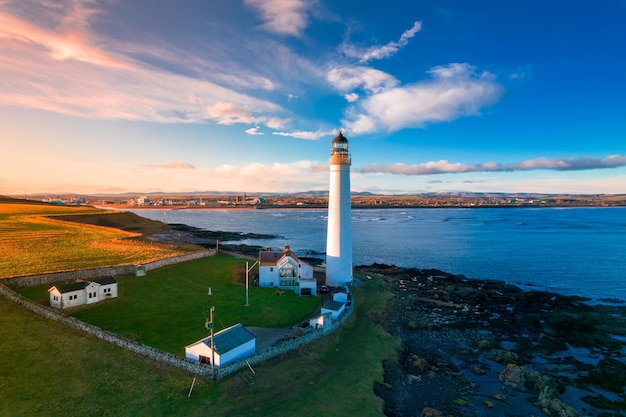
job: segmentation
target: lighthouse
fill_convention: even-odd
[[[352,238],[351,215],[350,186],[350,171],[351,161],[348,149],[348,141],[341,132],[332,140],[331,156],[329,161],[330,171],[328,217],[326,259],[326,284],[330,286],[344,286],[352,281]]]

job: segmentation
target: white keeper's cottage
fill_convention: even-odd
[[[262,287],[278,288],[291,290],[300,295],[316,295],[317,282],[314,277],[312,266],[298,258],[295,253],[291,250],[289,245],[285,245],[284,251],[275,251],[270,248],[259,253],[259,286]]]
[[[77,280],[66,285],[53,286],[48,290],[50,299],[50,306],[60,309],[95,303],[110,298],[114,298],[118,296],[118,287],[116,278],[111,276],[99,278],[92,281],[82,280]]]

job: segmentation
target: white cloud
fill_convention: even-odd
[[[343,95],[347,102],[353,103],[359,100],[359,95],[356,93],[348,93]]]
[[[358,105],[348,109],[344,123],[347,129],[354,134],[378,131],[395,131],[405,128],[422,127],[427,123],[449,121],[460,117],[479,114],[481,109],[497,102],[502,94],[502,88],[488,71],[478,74],[472,65],[452,63],[446,66],[439,66],[429,70],[432,79],[404,86],[384,89],[360,101]]]
[[[395,54],[403,47],[407,45],[409,40],[414,37],[416,33],[420,31],[422,27],[422,22],[416,21],[411,28],[405,31],[397,42],[393,41],[381,46],[375,46],[367,48],[360,48],[352,45],[346,44],[343,45],[343,51],[347,56],[358,59],[360,63],[365,63],[372,60],[379,60],[388,58]]]
[[[378,173],[396,175],[408,175],[413,176],[455,173],[480,172],[501,172],[543,170],[570,171],[586,170],[610,168],[617,168],[626,166],[626,156],[611,155],[603,158],[584,157],[578,158],[537,158],[514,163],[505,164],[493,162],[479,164],[451,163],[446,160],[432,161],[426,163],[409,165],[404,163],[388,164],[375,164],[362,167],[359,171],[363,173]]]
[[[323,131],[319,130],[317,131],[307,131],[285,132],[273,132],[274,136],[275,135],[286,137],[291,137],[300,139],[311,140],[317,140],[321,138],[326,137],[333,134],[333,131]]]
[[[279,34],[284,35],[300,36],[308,24],[307,14],[308,10],[311,6],[312,2],[304,0],[245,0],[246,4],[256,9],[260,12],[262,18],[266,23],[261,26],[265,30]]]
[[[336,88],[342,92],[351,92],[355,89],[360,88],[369,93],[376,93],[388,88],[396,86],[399,82],[396,78],[382,71],[363,66],[347,66],[343,67],[335,67],[330,69],[327,74],[327,80]]]
[[[268,128],[273,129],[281,129],[285,127],[291,120],[290,118],[284,118],[270,117],[265,120],[264,119],[264,123]]]
[[[258,131],[260,127],[259,126],[255,126],[257,127],[250,128],[244,131],[249,135],[264,135],[264,133]]]

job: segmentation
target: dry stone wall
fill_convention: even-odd
[[[22,276],[17,276],[0,279],[1,282],[17,287],[29,287],[79,279],[89,280],[105,276],[109,276],[134,274],[137,265],[121,265],[117,266],[103,267],[42,274]],[[215,255],[215,250],[205,250],[167,258],[143,264],[147,271],[178,263]]]
[[[48,319],[53,320],[67,326],[87,333],[113,344],[129,350],[154,360],[174,366],[203,377],[213,378],[212,367],[184,359],[173,354],[142,344],[66,315],[58,310],[43,306],[16,293],[4,284],[9,284],[16,287],[27,287],[79,279],[92,279],[104,276],[134,274],[136,265],[123,265],[118,266],[95,268],[44,274],[11,277],[0,279],[0,295]],[[354,302],[339,319],[332,321],[319,329],[298,337],[267,348],[245,359],[220,367],[217,372],[216,379],[222,379],[247,366],[246,362],[253,365],[297,349],[303,346],[323,337],[339,328],[353,314]],[[207,250],[168,258],[144,264],[147,271],[178,263],[215,255],[216,250]],[[226,253],[246,259],[249,257],[233,253]]]
[[[331,323],[309,333],[267,348],[261,351],[256,352],[253,356],[247,358],[221,367],[217,371],[217,379],[221,379],[226,377],[243,368],[247,367],[246,361],[251,365],[259,363],[297,349],[329,334],[337,329],[352,315],[354,308],[354,302],[339,319],[330,321]]]
[[[141,344],[129,339],[66,315],[54,309],[43,306],[16,293],[3,284],[0,284],[0,294],[15,303],[24,307],[29,310],[46,318],[60,323],[66,326],[92,335],[98,338],[149,358],[153,360],[168,364],[182,369],[194,374],[209,378],[212,378],[212,369],[207,366],[181,358],[173,354],[145,345]]]

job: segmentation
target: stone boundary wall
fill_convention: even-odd
[[[3,284],[0,284],[0,294],[15,303],[43,317],[57,322],[63,325],[92,335],[98,338],[151,359],[170,365],[209,379],[213,378],[212,367],[185,359],[175,355],[137,342],[66,315],[55,309],[43,306],[18,294]],[[256,353],[250,357],[218,368],[216,378],[222,379],[247,366],[246,361],[253,365],[297,349],[329,334],[339,328],[352,314],[354,310],[354,302],[338,320],[334,320],[320,329],[312,332],[270,347]]]
[[[92,335],[98,338],[151,359],[177,367],[189,372],[203,377],[212,378],[212,371],[211,367],[181,358],[173,354],[145,345],[141,344],[129,339],[66,315],[54,309],[45,307],[16,293],[3,284],[0,284],[0,294],[15,303],[24,307],[29,310],[46,318],[58,322],[63,325]]]
[[[144,265],[148,271],[182,262],[198,259],[215,255],[215,250],[204,250],[201,251],[165,258],[143,264],[136,264],[93,268],[59,272],[19,276],[0,278],[0,282],[18,287],[29,287],[65,281],[73,281],[77,279],[83,279],[87,280],[107,276],[134,274],[137,265]]]
[[[208,378],[213,378],[212,368],[207,365],[188,360],[167,352],[142,344],[66,315],[58,310],[43,306],[16,293],[4,284],[26,287],[78,279],[91,279],[103,276],[134,274],[136,265],[122,265],[34,275],[10,277],[0,279],[0,295],[29,310],[46,318],[83,332],[90,334],[98,338],[151,359],[177,367],[197,375]],[[329,334],[339,328],[353,314],[355,303],[351,305],[340,318],[312,332],[270,347],[256,353],[250,357],[218,368],[216,379],[222,379],[247,366],[246,361],[253,365],[297,349]],[[168,258],[144,264],[147,271],[178,263],[215,255],[216,250],[207,250]],[[255,261],[255,258],[232,252],[219,250],[219,253]]]
[[[218,252],[220,254],[228,255],[236,258],[243,259],[247,261],[255,262],[258,260],[258,256],[256,257],[248,255],[245,255],[241,253],[233,252],[221,249],[219,249]]]
[[[243,368],[247,367],[246,361],[252,365],[277,357],[283,354],[297,349],[331,333],[340,327],[352,314],[355,308],[353,303],[338,320],[332,320],[331,324],[324,325],[322,328],[298,337],[273,346],[268,347],[262,351],[257,352],[252,356],[230,364],[221,367],[217,369],[217,379],[221,379],[226,377]]]

